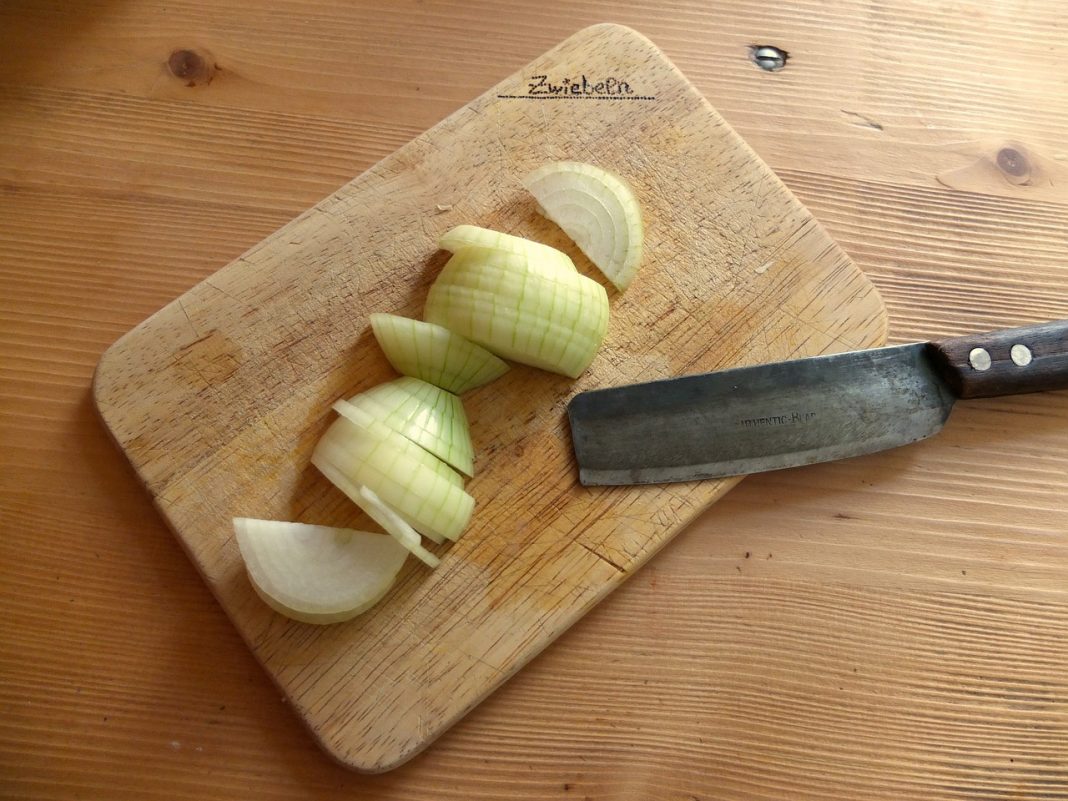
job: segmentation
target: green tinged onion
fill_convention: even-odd
[[[318,442],[310,461],[333,481],[326,467],[331,466],[354,485],[368,487],[413,527],[430,538],[455,540],[467,525],[473,511],[474,499],[462,489],[460,476],[436,457],[351,404],[339,400],[335,407],[344,410],[346,416],[334,421]],[[360,500],[345,486],[337,486],[360,506]]]
[[[391,314],[377,313],[369,315],[375,336],[388,360],[398,372],[430,383],[455,394],[461,394],[485,384],[503,375],[509,369],[506,363],[485,349],[465,339],[444,327]]]
[[[429,383],[410,377],[403,377],[376,386],[349,399],[348,403],[361,409],[458,470],[469,476],[473,475],[473,452],[468,423],[461,401],[457,396]]]
[[[424,313],[427,320],[441,325],[503,357],[575,378],[589,365],[603,341],[607,328],[609,307],[606,293],[600,284],[580,274],[566,271],[524,253],[469,247],[461,250],[450,259],[430,289]]]

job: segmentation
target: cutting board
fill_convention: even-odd
[[[129,332],[103,355],[95,376],[94,395],[103,419],[223,609],[314,736],[340,763],[368,773],[390,769],[415,755],[601,600],[735,482],[730,480],[625,488],[584,488],[578,484],[565,413],[566,401],[579,390],[725,367],[879,345],[885,338],[885,311],[874,288],[805,209],[653,44],[627,27],[601,25],[582,30],[364,173]],[[394,589],[370,612],[346,624],[318,627],[288,621],[260,603],[247,580],[229,522],[236,515],[364,527],[373,525],[308,464],[311,448],[332,417],[332,401],[395,377],[369,332],[368,314],[378,310],[419,317],[426,291],[447,257],[434,245],[439,234],[458,223],[472,223],[528,236],[568,251],[584,274],[597,273],[560,231],[539,217],[518,181],[529,169],[558,158],[592,162],[619,172],[635,189],[646,220],[646,255],[638,278],[623,296],[609,288],[612,315],[605,346],[577,382],[517,365],[503,378],[464,397],[478,460],[468,489],[477,501],[473,521],[459,543],[438,547],[443,563],[433,572],[409,558]]]

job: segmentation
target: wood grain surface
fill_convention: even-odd
[[[222,606],[317,739],[341,763],[368,773],[395,768],[419,752],[634,572],[737,480],[609,489],[580,487],[567,426],[566,403],[578,391],[744,364],[882,345],[886,336],[886,310],[871,284],[803,207],[650,41],[623,25],[601,24],[579,31],[322,201],[126,334],[103,355],[93,379],[93,397],[103,419]],[[587,274],[600,275],[536,210],[521,180],[541,163],[589,158],[621,174],[637,195],[646,227],[641,284],[622,294],[612,290],[610,332],[593,364],[575,382],[521,366],[465,397],[478,466],[468,487],[477,509],[460,542],[441,550],[442,566],[431,572],[413,558],[387,597],[359,620],[326,629],[285,620],[264,605],[247,581],[230,522],[236,516],[375,529],[376,525],[310,465],[311,450],[334,415],[330,404],[396,376],[370,333],[369,314],[385,311],[417,318],[446,255],[436,245],[439,235],[467,221],[570,249]],[[582,86],[610,86],[613,93],[570,98],[542,93],[568,76],[591,76]]]
[[[95,416],[88,392],[93,366],[116,338],[354,176],[582,26],[609,20],[634,26],[653,39],[792,189],[877,285],[890,311],[892,341],[929,339],[1068,317],[1068,57],[1058,43],[1066,22],[1060,3],[674,3],[548,2],[520,8],[509,3],[49,3],[36,0],[0,6],[0,235],[4,244],[0,298],[0,612],[0,796],[29,799],[204,798],[1051,799],[1068,797],[1068,402],[1064,392],[963,402],[939,437],[900,451],[746,479],[603,603],[413,762],[382,776],[357,776],[329,762],[301,728],[204,585]],[[774,43],[791,53],[784,71],[765,74],[747,60],[753,43]]]

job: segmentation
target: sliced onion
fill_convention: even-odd
[[[503,375],[509,369],[506,363],[482,347],[441,326],[390,314],[376,313],[370,315],[370,321],[377,340],[388,360],[398,372],[430,383],[456,394],[461,394],[485,384]]]
[[[455,253],[467,248],[485,248],[502,252],[528,255],[534,261],[547,267],[563,268],[573,272],[577,269],[568,255],[550,246],[524,238],[467,224],[454,227],[440,237],[439,244],[442,249]]]
[[[369,488],[419,532],[433,539],[457,539],[469,522],[475,501],[459,484],[459,475],[438,459],[382,423],[374,420],[361,410],[350,405],[351,415],[339,418],[327,430],[317,444],[311,462],[333,481],[326,467],[331,465],[352,484]],[[359,505],[360,500],[343,485],[340,489]],[[448,474],[455,476],[456,481],[449,479]]]
[[[302,622],[324,624],[347,620],[370,608],[387,593],[409,552],[392,538],[381,534],[306,524],[244,518],[235,518],[233,522],[236,539],[250,579],[255,590],[266,603],[281,614]]]
[[[504,357],[575,378],[590,364],[605,336],[608,320],[608,302],[606,293],[600,284],[576,272],[549,274],[526,255],[480,248],[465,248],[451,258],[430,289],[424,313],[426,319],[444,326]]]
[[[389,447],[402,453],[405,457],[418,463],[458,487],[463,488],[463,478],[445,462],[387,425],[388,432],[382,429],[381,434],[389,436]],[[360,426],[386,424],[367,409],[339,399],[332,407],[338,414]]]
[[[541,213],[562,228],[565,232],[618,289],[625,290],[636,274],[642,255],[644,235],[640,208],[632,189],[619,177],[594,165],[577,162],[556,162],[539,168],[525,177],[522,183],[538,202]]]
[[[435,569],[440,563],[440,559],[422,546],[419,534],[395,511],[382,502],[376,493],[366,487],[360,487],[359,495],[363,502],[360,507],[403,546],[430,567]]]
[[[458,470],[469,476],[473,475],[473,451],[468,423],[462,403],[457,396],[427,382],[407,376],[374,387],[349,399],[348,403],[361,409]]]
[[[424,547],[420,536],[398,513],[391,509],[372,491],[349,480],[337,468],[330,464],[323,464],[318,467],[330,481],[340,489],[377,523],[403,548],[414,555],[430,568],[436,568],[440,563],[440,559]],[[444,541],[436,538],[439,543]]]

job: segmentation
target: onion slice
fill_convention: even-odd
[[[461,394],[490,382],[503,375],[509,368],[506,363],[482,347],[441,326],[390,314],[377,313],[369,315],[372,329],[386,357],[398,372],[430,383],[455,394]]]
[[[467,248],[485,248],[503,252],[529,255],[531,259],[548,267],[576,271],[575,265],[567,254],[547,245],[524,238],[489,229],[464,224],[454,227],[440,237],[439,242],[440,247],[455,254]]]
[[[373,423],[380,435],[388,439],[388,449],[397,451],[409,460],[413,460],[458,487],[463,488],[463,478],[443,461],[387,425],[388,430],[381,428],[379,424],[386,425],[368,410],[344,400],[338,399],[332,407],[340,416],[363,428]],[[341,441],[342,446],[348,444]]]
[[[406,376],[376,386],[349,399],[348,403],[361,409],[458,470],[469,476],[473,475],[473,450],[468,422],[460,399],[455,395],[422,380]]]
[[[544,166],[527,175],[522,184],[537,200],[541,213],[560,227],[619,290],[625,290],[634,278],[641,260],[644,234],[640,208],[632,189],[618,176],[594,165],[577,162],[556,162]]]
[[[589,365],[603,341],[607,328],[609,307],[606,293],[600,284],[578,273],[548,272],[526,254],[471,247],[463,249],[450,259],[430,289],[424,312],[426,319],[444,326],[506,358],[575,378]]]
[[[366,487],[360,487],[359,496],[362,500],[361,508],[387,532],[393,537],[406,549],[430,567],[435,569],[440,563],[440,559],[422,546],[419,534],[395,511],[382,502],[376,493]]]
[[[474,506],[474,498],[462,489],[460,476],[437,458],[356,407],[348,406],[346,416],[334,421],[317,443],[310,461],[359,506],[358,486],[367,486],[416,530],[433,539],[457,539],[469,522]],[[357,491],[334,480],[339,474],[356,487]]]
[[[233,523],[236,539],[251,582],[258,595],[272,608],[286,616],[305,623],[326,624],[347,620],[369,609],[383,597],[392,585],[409,552],[396,541],[381,534],[307,524],[245,518],[234,518]]]
[[[414,555],[430,568],[436,568],[440,563],[440,559],[424,547],[419,534],[402,518],[379,498],[377,494],[365,487],[352,482],[331,464],[323,464],[318,467],[328,479],[340,489],[377,523],[403,548]]]

